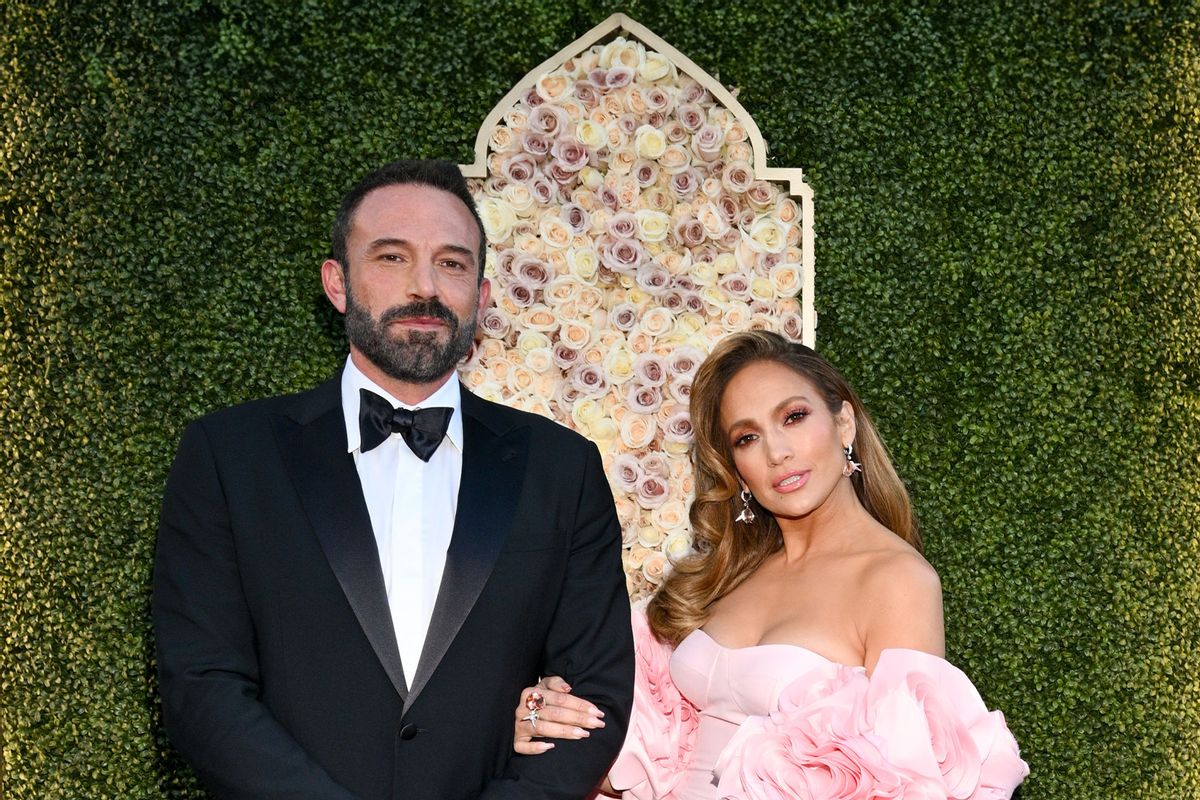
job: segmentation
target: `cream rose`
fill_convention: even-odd
[[[605,375],[612,384],[623,384],[633,376],[633,356],[623,344],[612,349],[603,357],[603,369]]]
[[[661,242],[666,239],[671,229],[670,218],[667,214],[657,211],[642,209],[635,212],[636,224],[639,237],[646,242]]]
[[[566,248],[571,245],[574,235],[567,223],[558,216],[545,216],[539,222],[539,232],[542,239],[549,247],[560,249]]]
[[[620,437],[625,446],[632,450],[638,450],[648,447],[653,441],[657,433],[657,422],[655,417],[641,414],[627,413],[621,419],[619,423]]]
[[[575,80],[569,75],[560,71],[555,71],[541,76],[536,80],[535,89],[538,95],[547,102],[554,103],[560,103],[571,95]]]
[[[781,253],[787,245],[787,230],[785,225],[772,215],[762,215],[755,218],[748,230],[743,233],[743,240],[754,251],[760,253]]]
[[[687,510],[684,502],[678,499],[669,499],[661,506],[651,511],[651,519],[655,527],[667,534],[683,529],[687,522],[688,518]]]
[[[634,137],[635,149],[639,157],[649,159],[658,159],[668,147],[665,135],[662,131],[650,125],[642,125],[636,129]]]
[[[570,348],[577,351],[584,349],[590,343],[592,332],[590,327],[575,321],[563,322],[559,330],[560,342]]]
[[[516,223],[516,215],[511,205],[503,199],[496,197],[486,197],[476,205],[478,209],[488,242],[492,244],[503,244],[511,235],[513,227]]]
[[[661,307],[655,307],[647,310],[640,320],[639,328],[652,337],[658,337],[667,334],[672,328],[675,322],[674,316],[668,309]]]

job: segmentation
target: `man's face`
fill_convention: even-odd
[[[446,376],[471,349],[478,317],[490,300],[490,284],[479,285],[478,278],[482,265],[476,263],[480,242],[477,224],[459,199],[447,192],[418,183],[382,187],[367,194],[354,214],[347,244],[343,313],[349,343],[387,375],[405,383],[430,384]]]

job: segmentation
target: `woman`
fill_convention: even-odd
[[[693,800],[736,798],[1008,797],[1028,771],[999,712],[989,713],[967,678],[946,662],[939,577],[924,559],[909,500],[867,413],[842,376],[812,350],[765,331],[732,335],[717,346],[697,373],[691,396],[696,497],[690,511],[696,554],[678,564],[634,622],[639,646],[637,698],[627,742],[603,789],[630,797]],[[524,692],[517,713],[515,750],[534,755],[554,746],[544,738],[581,738],[602,722],[587,702],[571,696],[562,680],[550,678]]]

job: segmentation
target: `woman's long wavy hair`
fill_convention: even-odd
[[[695,496],[689,514],[694,540],[694,553],[678,562],[646,607],[650,625],[658,639],[675,645],[708,620],[711,604],[737,586],[770,555],[782,547],[782,535],[777,520],[754,500],[755,521],[738,523],[740,484],[727,433],[721,426],[720,407],[726,387],[740,370],[755,362],[775,362],[793,370],[816,386],[830,412],[836,414],[847,401],[854,408],[856,432],[852,447],[863,468],[850,478],[859,501],[875,519],[920,551],[921,542],[906,489],[893,468],[886,449],[860,399],[837,370],[813,350],[765,330],[732,335],[719,343],[698,370],[691,392],[690,410],[694,436],[691,453],[694,468]]]

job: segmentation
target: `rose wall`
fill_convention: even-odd
[[[493,106],[528,71],[617,10],[631,15],[732,88],[764,133],[773,166],[802,168],[815,193],[817,345],[859,388],[913,495],[930,559],[944,580],[949,655],[1007,715],[1032,770],[1020,798],[1174,798],[1200,795],[1200,524],[1200,271],[1196,252],[1200,12],[1194,3],[791,3],[458,2],[446,8],[380,2],[11,2],[0,25],[3,131],[0,430],[6,468],[0,487],[0,728],[4,798],[203,797],[161,733],[147,604],[157,507],[176,441],[187,420],[225,404],[314,385],[339,366],[345,340],[316,278],[337,200],[363,171],[398,156],[435,156],[470,163],[477,130]],[[487,222],[498,301],[466,378],[479,392],[557,416],[602,444],[621,511],[632,594],[649,592],[672,555],[685,548],[687,376],[718,333],[760,324],[795,330],[794,207],[783,188],[750,175],[737,124],[678,74],[657,76],[669,97],[646,96],[629,129],[598,131],[563,111],[580,149],[556,144],[564,90],[596,81],[586,69],[539,84],[490,136],[490,176],[475,182]],[[521,180],[526,154],[553,186]]]

